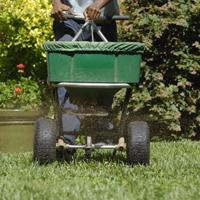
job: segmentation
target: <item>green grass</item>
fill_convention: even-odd
[[[110,153],[96,152],[93,159],[88,162],[84,160],[79,152],[75,163],[68,164],[66,163],[61,164],[56,162],[50,165],[44,166],[40,166],[36,163],[32,162],[32,153],[10,154],[0,154],[0,199],[17,199],[21,200],[34,199],[42,200],[46,199],[51,200],[65,199],[74,200],[72,199],[99,200],[120,200],[129,199],[152,200],[156,199],[169,200],[200,200],[200,142],[183,141],[179,142],[156,142],[151,144],[151,163],[148,167],[140,166],[129,167],[123,161],[123,155],[119,152],[116,159],[110,159]]]

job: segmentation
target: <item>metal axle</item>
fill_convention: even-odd
[[[65,143],[63,139],[60,138],[56,144],[56,148],[63,147],[65,149],[117,149],[115,150],[120,149],[125,149],[126,147],[126,145],[123,138],[121,138],[119,139],[119,143],[116,145],[112,145],[100,144],[96,143],[98,144],[92,144],[90,139],[92,138],[88,137],[87,139],[87,143],[83,145],[73,145]]]

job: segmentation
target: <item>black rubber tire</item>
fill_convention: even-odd
[[[144,165],[148,165],[150,161],[150,138],[149,127],[147,123],[143,121],[137,121],[129,123],[128,127],[127,144],[127,160],[128,164],[133,165],[139,164]]]
[[[46,164],[54,162],[56,159],[56,148],[57,134],[56,125],[55,121],[51,119],[41,118],[36,121],[35,131],[34,142],[33,159],[37,161],[41,164]]]

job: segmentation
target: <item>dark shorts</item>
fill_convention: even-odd
[[[53,25],[53,29],[56,42],[57,41],[71,41],[75,35],[80,29],[84,23],[83,21],[79,21],[71,19],[67,19],[69,20],[63,21],[54,20]],[[100,29],[104,35],[107,39],[107,40],[112,42],[117,41],[117,29],[116,22],[112,21],[113,22],[102,24],[97,24]],[[91,40],[91,36],[89,31],[84,31],[80,36],[78,39],[78,41],[89,41]],[[96,33],[95,36],[95,41],[101,41],[101,39]]]

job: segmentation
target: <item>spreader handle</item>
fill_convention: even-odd
[[[101,22],[115,20],[129,20],[129,16],[113,15],[115,16],[109,17],[101,16],[97,19],[93,20],[96,22]],[[85,18],[81,16],[69,14],[67,11],[63,11],[64,20],[65,19],[70,19],[81,20],[85,21]]]

